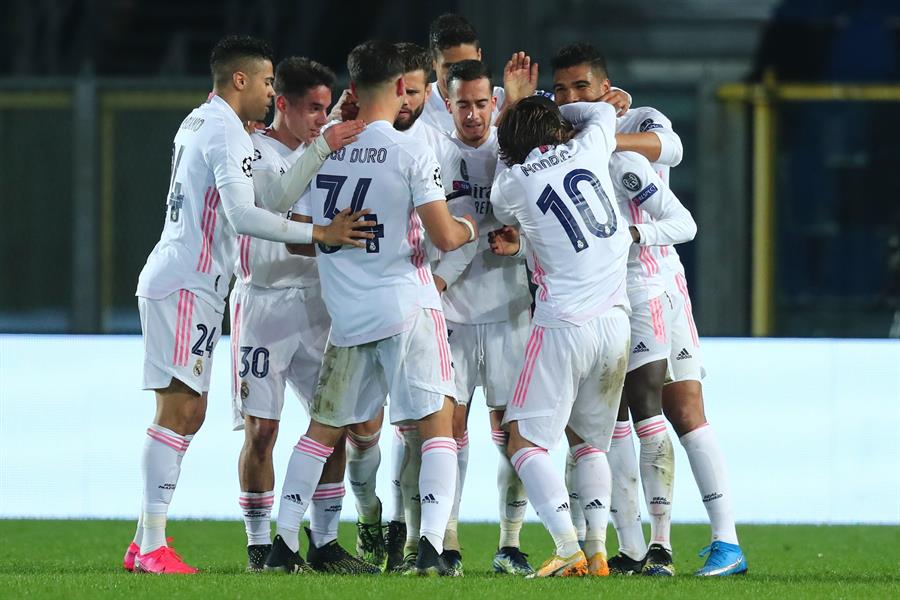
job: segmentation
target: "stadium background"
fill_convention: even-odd
[[[439,13],[452,10],[470,18],[480,33],[484,56],[498,77],[509,53],[523,48],[542,64],[541,84],[550,86],[549,57],[563,43],[587,39],[606,51],[614,83],[632,93],[635,104],[656,106],[670,117],[684,144],[684,161],[672,173],[672,187],[699,222],[697,241],[679,248],[687,268],[698,326],[706,341],[708,411],[727,453],[739,521],[900,522],[900,342],[887,340],[900,306],[900,197],[892,180],[900,166],[900,4],[883,1],[671,0],[518,1],[350,2],[151,0],[6,1],[0,32],[0,334],[0,516],[130,517],[138,507],[140,433],[152,414],[152,400],[138,389],[141,352],[134,288],[138,271],[160,233],[172,135],[186,112],[204,100],[210,87],[206,61],[211,45],[225,32],[249,32],[271,40],[279,57],[300,53],[326,63],[346,78],[345,55],[354,44],[370,37],[426,43],[427,24]],[[186,461],[186,472],[171,515],[238,518],[234,466],[242,437],[229,428],[227,340],[222,342],[216,363],[210,417]],[[472,418],[474,456],[490,456],[470,466],[462,519],[494,519],[493,457],[482,408]],[[674,517],[680,521],[706,521],[683,455],[679,454]],[[275,464],[279,474],[289,446],[305,425],[301,410],[290,402]],[[354,518],[349,497],[344,517]]]

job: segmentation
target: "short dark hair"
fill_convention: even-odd
[[[347,62],[348,70],[351,81],[361,88],[371,88],[404,74],[404,61],[400,52],[394,44],[380,41],[368,41],[358,45],[350,52]]]
[[[229,35],[220,39],[213,48],[210,55],[210,68],[215,85],[224,84],[236,70],[240,68],[242,62],[251,59],[267,60],[273,62],[273,50],[267,41],[245,35]]]
[[[324,65],[305,57],[292,56],[284,59],[279,62],[275,70],[274,88],[277,94],[285,96],[292,100],[299,98],[315,87],[322,86],[332,88],[336,79],[335,73]]]
[[[535,148],[544,145],[556,145],[563,142],[565,133],[571,130],[571,126],[561,113],[557,105],[544,96],[535,95],[524,98],[507,108],[499,123],[498,132],[499,153],[501,160],[509,166],[523,163],[528,154]]]
[[[405,42],[395,44],[403,59],[404,63],[404,73],[420,70],[424,71],[426,79],[430,77],[432,70],[432,62],[427,50],[414,43]]]
[[[452,64],[448,70],[447,81],[448,89],[454,80],[465,81],[472,81],[483,78],[487,79],[492,90],[491,74],[487,65],[481,61],[477,60],[464,60]]]
[[[551,66],[554,71],[579,65],[588,64],[592,70],[603,75],[607,79],[609,75],[605,58],[602,53],[589,43],[580,42],[567,45],[559,49],[551,61]]]
[[[447,13],[439,16],[432,21],[429,32],[429,49],[433,56],[439,55],[442,50],[465,44],[471,44],[477,48],[479,44],[477,32],[468,20],[457,14]]]

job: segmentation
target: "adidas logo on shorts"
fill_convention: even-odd
[[[557,507],[556,511],[557,513],[564,512],[569,512],[570,508],[568,502],[564,502],[564,503]]]
[[[438,502],[433,495],[434,494],[428,494],[420,499],[422,504],[428,503],[433,504],[438,504]]]
[[[676,357],[676,360],[680,360],[691,359],[692,355],[685,349],[687,348],[682,348],[682,349],[678,354]]]
[[[645,352],[649,352],[649,348],[643,343],[645,342],[639,342],[639,344],[635,346],[633,350],[632,351],[633,354]]]
[[[603,503],[599,499],[595,499],[583,507],[585,510],[594,509],[603,509],[604,507]]]

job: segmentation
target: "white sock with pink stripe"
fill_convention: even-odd
[[[404,499],[404,509],[407,528],[407,536],[404,554],[416,553],[418,547],[421,518],[421,506],[419,490],[419,479],[421,470],[422,444],[417,427],[413,425],[399,426],[405,442],[407,459],[402,468],[400,481],[401,489]]]
[[[419,488],[421,507],[421,519],[420,534],[428,539],[438,553],[443,552],[443,539],[454,503],[458,464],[456,440],[448,437],[433,437],[422,442],[421,465],[419,477]]]
[[[468,432],[467,430],[461,438],[455,438],[457,446],[457,484],[455,490],[454,501],[444,538],[444,543],[445,549],[460,551],[461,550],[458,539],[458,518],[462,492],[464,485],[468,462],[469,454],[469,443]]]
[[[501,455],[498,465],[497,477],[500,523],[500,532],[499,547],[520,547],[520,535],[527,506],[527,497],[524,486],[514,468],[507,455],[508,434],[501,430],[491,430],[492,438]]]
[[[280,499],[276,530],[276,534],[281,536],[291,551],[299,551],[299,532],[304,514],[310,503],[325,464],[333,449],[303,435],[295,446],[289,461]]]
[[[239,504],[242,510],[248,542],[248,546],[271,544],[271,513],[274,501],[274,490],[263,492],[246,492],[242,491],[239,497]]]
[[[180,473],[182,460],[193,436],[189,435],[184,436],[153,423],[146,431],[147,436],[142,455],[142,468],[144,488],[142,518],[141,554],[146,554],[166,545],[165,532],[167,514]]]
[[[343,499],[345,495],[345,488],[343,482],[335,483],[321,483],[317,486],[313,495],[309,518],[312,543],[317,547],[321,547],[336,539],[338,534],[338,526],[342,510]]]
[[[565,486],[545,449],[536,447],[527,447],[519,450],[511,457],[511,461],[525,487],[528,498],[545,527],[553,538],[556,548],[556,554],[561,557],[569,557],[580,550],[577,533],[571,521],[568,498]]]
[[[707,423],[681,437],[680,441],[688,457],[703,502],[709,516],[712,530],[712,541],[721,541],[733,544],[739,544],[730,499],[730,492],[723,454],[712,429]]]
[[[575,526],[579,541],[583,541],[585,538],[587,527],[584,513],[581,504],[577,478],[576,463],[570,448],[566,455],[565,472],[565,483],[569,498],[570,514],[574,526]]]
[[[404,465],[406,458],[406,447],[403,436],[399,428],[395,426],[393,432],[391,450],[391,468],[390,472],[392,497],[392,515],[390,521],[406,523],[405,514],[403,493],[401,485],[401,478]]]
[[[641,478],[651,524],[651,544],[659,544],[671,551],[671,513],[674,483],[674,449],[666,427],[666,422],[661,414],[635,423],[635,427],[640,443],[640,468]]]
[[[623,553],[634,560],[640,560],[646,555],[647,545],[644,536],[641,520],[638,484],[640,474],[632,437],[632,429],[630,421],[617,421],[607,457],[612,475],[612,490],[610,506],[610,514],[616,530],[619,543],[619,552]]]
[[[381,522],[381,504],[376,494],[376,479],[381,460],[381,453],[379,445],[380,433],[369,435],[359,435],[347,430],[347,473],[356,501],[356,506],[360,522],[368,524],[376,524]]]
[[[571,447],[571,453],[576,463],[578,494],[586,525],[583,549],[588,557],[598,553],[606,554],[606,532],[608,523],[611,491],[611,475],[606,453],[586,443]]]

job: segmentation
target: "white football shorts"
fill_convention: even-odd
[[[472,324],[447,323],[450,347],[452,352],[458,403],[468,404],[477,385],[483,385],[487,406],[491,410],[503,410],[512,396],[516,381],[521,368],[530,327],[529,311],[522,311],[515,320],[494,323]]]
[[[329,342],[326,348],[322,367],[312,406],[311,417],[319,422],[336,428],[373,419],[384,406],[386,397],[390,395],[389,419],[392,424],[416,421],[442,409],[445,395],[454,398],[456,394],[450,350],[447,338],[447,330],[442,311],[433,309],[420,309],[409,330],[388,338],[350,347],[335,346]]]
[[[671,349],[668,366],[669,375],[667,383],[681,381],[700,381],[707,375],[703,364],[699,338],[693,316],[691,302],[685,277],[681,273],[675,272],[669,279],[667,283],[669,289],[668,293],[673,301],[673,317],[671,323]]]
[[[305,288],[291,288],[277,289],[257,287],[239,282],[233,288],[230,299],[231,318],[232,388],[233,423],[235,430],[243,429],[245,415],[279,421],[283,407],[286,383],[291,386],[308,413],[316,387],[330,327],[330,319],[318,285]]]
[[[138,302],[144,346],[143,390],[156,390],[168,387],[174,377],[199,394],[208,392],[212,367],[213,351],[221,333],[223,314],[209,303],[187,290],[182,289],[161,299],[139,297]]]
[[[630,318],[631,330],[631,347],[629,357],[628,372],[650,363],[669,358],[671,351],[671,338],[670,329],[674,314],[674,306],[671,297],[665,292],[660,295],[645,302],[632,305],[632,313]]]
[[[504,424],[517,420],[521,436],[540,447],[551,449],[556,446],[568,426],[581,438],[596,448],[606,452],[609,448],[627,368],[630,345],[630,329],[627,309],[617,306],[581,326],[548,328],[532,325],[524,361],[512,398],[505,413]]]

